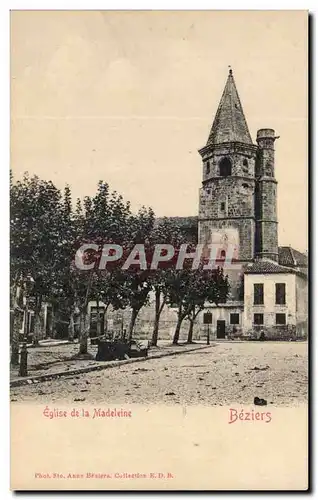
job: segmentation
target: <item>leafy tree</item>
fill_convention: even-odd
[[[132,339],[135,323],[140,310],[144,306],[149,302],[149,294],[152,288],[152,283],[149,277],[148,264],[146,261],[146,269],[141,269],[142,266],[137,264],[126,270],[126,295],[128,304],[132,311],[128,332],[128,340]],[[127,255],[131,252],[136,245],[141,244],[145,250],[146,260],[151,251],[151,241],[150,236],[154,226],[154,214],[152,209],[143,207],[139,211],[137,215],[131,215],[129,222],[129,226],[128,239],[126,243]]]
[[[115,243],[128,247],[135,230],[142,231],[143,225],[147,224],[147,214],[143,212],[137,219],[140,225],[136,224],[136,217],[131,214],[129,203],[125,203],[122,197],[116,192],[110,192],[107,182],[99,181],[96,194],[92,197],[85,197],[83,204],[77,203],[76,222],[78,246],[84,243],[93,243],[98,245],[98,251],[87,257],[96,261],[93,269],[89,271],[74,270],[74,278],[76,293],[80,311],[80,353],[84,355],[87,351],[87,343],[89,331],[89,325],[88,304],[90,300],[97,300],[98,331],[100,331],[99,316],[99,303],[103,301],[108,309],[110,304],[116,309],[124,307],[129,301],[126,286],[126,280],[116,267],[109,270],[98,270],[103,247],[105,243]]]
[[[98,270],[95,275],[95,281],[92,293],[92,295],[96,301],[97,313],[97,336],[100,336],[101,328],[99,310],[99,304],[101,301],[104,305],[104,311],[106,326],[107,324],[107,313],[110,306],[115,310],[124,309],[128,304],[127,275],[118,267],[114,267],[110,270]]]
[[[167,267],[159,265],[158,268],[151,273],[151,277],[155,299],[155,305],[154,322],[151,345],[156,346],[158,341],[159,327],[160,317],[164,307],[167,303],[168,299],[167,286],[167,280],[169,280],[170,273],[169,268],[169,264]],[[152,249],[152,255],[153,255],[155,244],[163,245],[167,244],[173,246],[174,250],[178,248],[185,240],[179,225],[164,217],[163,221],[153,228],[151,235]]]
[[[196,318],[200,311],[203,310],[206,302],[218,304],[226,301],[229,291],[228,277],[224,277],[223,271],[220,267],[214,270],[203,270],[203,263],[198,269],[192,270],[189,266],[179,270],[171,270],[169,278],[167,282],[168,292],[168,301],[170,306],[177,307],[177,311],[178,317],[173,340],[173,344],[178,344],[181,326],[184,319],[188,318],[190,322],[190,327],[188,337],[188,342],[192,342],[192,338],[193,326]]]
[[[131,216],[130,209],[130,204],[124,202],[122,196],[115,191],[110,193],[108,184],[102,181],[99,181],[96,194],[91,201],[91,209],[89,220],[90,231],[95,243],[100,244],[99,251],[101,254],[104,243],[114,243],[123,245],[127,240],[128,222]],[[95,269],[92,287],[92,295],[96,301],[97,309],[97,335],[99,335],[101,327],[100,323],[99,304],[101,300],[105,305],[105,314],[107,314],[108,307],[112,305],[114,309],[124,308],[126,304],[124,289],[124,282],[123,275],[116,266],[111,269]]]
[[[213,303],[217,305],[220,303],[225,303],[228,297],[229,291],[229,284],[227,276],[224,277],[223,270],[219,267],[213,270],[203,270],[202,265],[193,278],[192,282],[191,298],[189,295],[189,303],[192,304],[187,315],[187,319],[190,320],[187,343],[192,343],[193,339],[193,330],[195,321],[198,315],[204,308],[206,303]]]
[[[68,332],[69,341],[74,339],[74,315],[77,304],[76,287],[76,277],[74,273],[74,268],[73,263],[74,257],[78,244],[78,229],[76,216],[78,212],[74,212],[72,206],[71,188],[67,185],[64,189],[64,193],[63,198],[60,216],[60,239],[58,243],[58,259],[57,266],[55,270],[55,276],[54,284],[51,290],[51,294],[50,301],[52,305],[52,332],[54,337],[54,325],[55,315],[64,312],[69,317]]]
[[[38,342],[41,325],[40,320],[40,313],[43,300],[49,296],[54,276],[53,270],[56,265],[56,251],[58,247],[59,235],[59,217],[61,205],[61,194],[51,181],[40,180],[37,176],[29,177],[26,173],[22,179],[14,183],[11,179],[10,192],[10,225],[11,267],[11,284],[14,289],[25,282],[28,276],[32,277],[33,283],[34,311],[35,315],[34,344]],[[12,341],[12,352],[17,351],[18,337],[15,332]]]

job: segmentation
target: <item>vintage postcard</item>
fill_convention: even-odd
[[[11,255],[10,310],[11,486],[13,490],[198,490],[213,491],[306,490],[308,486],[308,116],[308,11],[11,11],[11,153],[10,208]]]

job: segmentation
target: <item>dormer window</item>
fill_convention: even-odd
[[[231,162],[229,158],[226,157],[222,159],[219,164],[219,175],[223,177],[231,176],[232,172],[232,166]]]

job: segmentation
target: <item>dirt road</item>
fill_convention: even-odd
[[[266,399],[268,404],[294,406],[307,401],[307,343],[228,342],[211,345],[208,349],[160,359],[154,359],[113,368],[100,372],[94,372],[15,388],[11,392],[11,401],[46,402],[62,402],[71,404],[75,401],[82,401],[86,403],[120,404],[202,404],[207,405],[252,404],[255,396]]]

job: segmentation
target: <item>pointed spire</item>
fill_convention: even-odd
[[[249,131],[235,83],[231,67],[229,66],[229,72],[227,80],[211,130],[207,143],[207,145],[214,144],[218,144],[228,142],[239,142],[247,144],[253,144]]]

